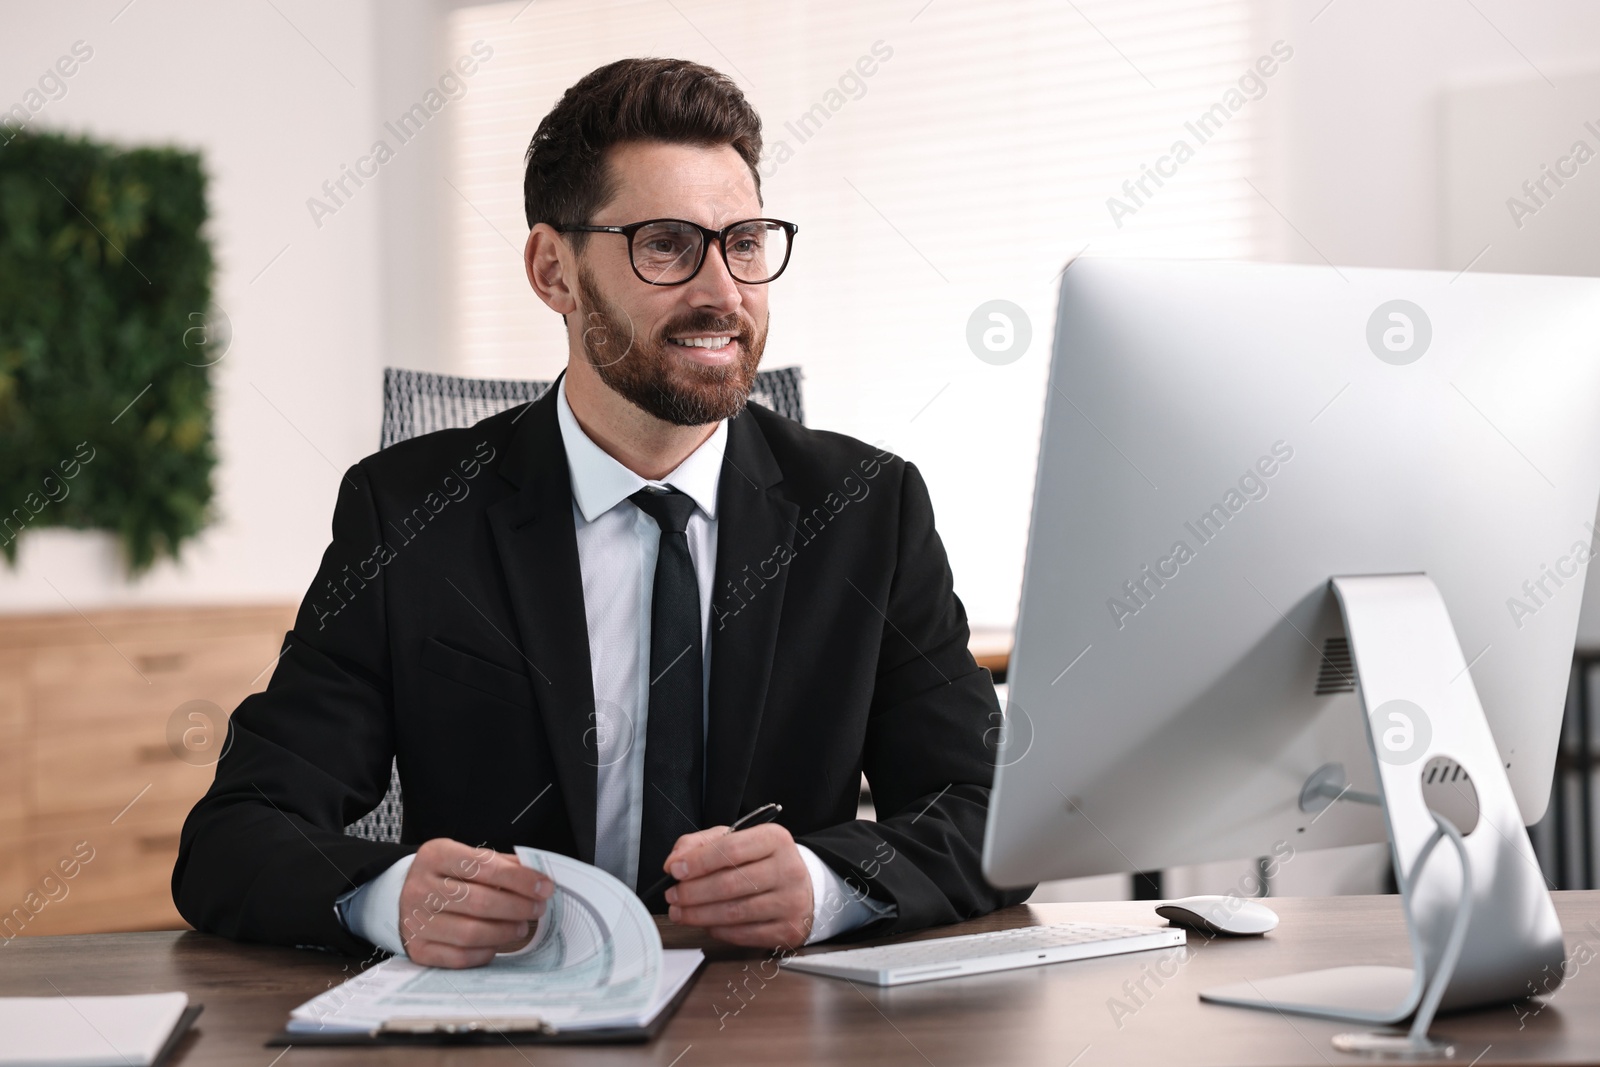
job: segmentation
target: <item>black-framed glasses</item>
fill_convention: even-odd
[[[648,220],[622,226],[568,225],[554,227],[560,233],[579,232],[622,234],[628,239],[631,265],[636,275],[647,284],[669,286],[685,284],[697,275],[703,265],[711,243],[718,244],[731,277],[742,284],[764,284],[777,278],[787,265],[798,226],[789,222],[764,218],[741,220],[716,231],[686,220],[665,218]]]

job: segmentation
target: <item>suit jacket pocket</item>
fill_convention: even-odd
[[[530,707],[532,703],[532,689],[526,675],[499,665],[475,655],[456,649],[430,636],[424,640],[420,660],[422,666],[432,672],[452,681],[522,707]]]

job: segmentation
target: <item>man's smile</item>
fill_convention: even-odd
[[[721,366],[736,362],[740,358],[741,347],[736,335],[724,334],[691,334],[668,337],[667,341],[692,361],[706,366]]]
[[[668,338],[672,342],[683,345],[689,345],[711,349],[720,349],[728,342],[736,339],[731,335],[685,335]]]

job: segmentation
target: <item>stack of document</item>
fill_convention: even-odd
[[[477,969],[453,970],[420,966],[403,957],[391,958],[294,1009],[286,1033],[301,1042],[311,1035],[485,1033],[533,1032],[545,1035],[608,1031],[620,1037],[642,1036],[675,1000],[704,959],[700,950],[664,950],[654,921],[636,895],[612,875],[580,861],[551,852],[520,847],[515,851],[523,864],[549,875],[557,887],[529,945]]]
[[[26,1065],[38,1067],[152,1067],[163,1059],[199,1012],[198,1005],[191,1009],[185,992],[118,996],[28,997],[0,998],[0,1065]]]

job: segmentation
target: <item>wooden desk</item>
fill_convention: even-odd
[[[1178,967],[1179,948],[882,990],[787,972],[763,983],[766,956],[715,945],[687,1000],[659,1039],[649,1045],[395,1050],[294,1047],[276,1064],[497,1064],[645,1064],[702,1067],[713,1064],[830,1064],[1035,1065],[1330,1064],[1374,1062],[1335,1052],[1328,1041],[1341,1024],[1202,1004],[1196,990],[1240,979],[1345,963],[1409,963],[1397,897],[1276,899],[1283,925],[1266,939],[1225,942],[1191,938],[1192,956]],[[322,953],[240,945],[191,932],[20,938],[0,948],[0,994],[93,994],[184,990],[206,1006],[196,1033],[187,1038],[175,1063],[269,1067],[280,1051],[262,1047],[296,1005],[344,978],[354,962]],[[1576,972],[1542,1007],[1536,1002],[1443,1018],[1434,1028],[1459,1044],[1457,1064],[1600,1063],[1600,897],[1600,891],[1555,894]],[[1021,906],[944,932],[969,932],[1048,921],[1157,922],[1145,902]],[[708,946],[670,926],[664,936],[669,947]],[[1158,987],[1144,975],[1158,965],[1177,974]],[[1134,1002],[1127,990],[1142,978],[1150,994]],[[1112,1015],[1114,997],[1133,1013]]]
[[[971,626],[969,636],[969,648],[979,666],[988,668],[998,679],[1003,678],[1008,666],[1013,643],[1013,631],[1011,627]]]

